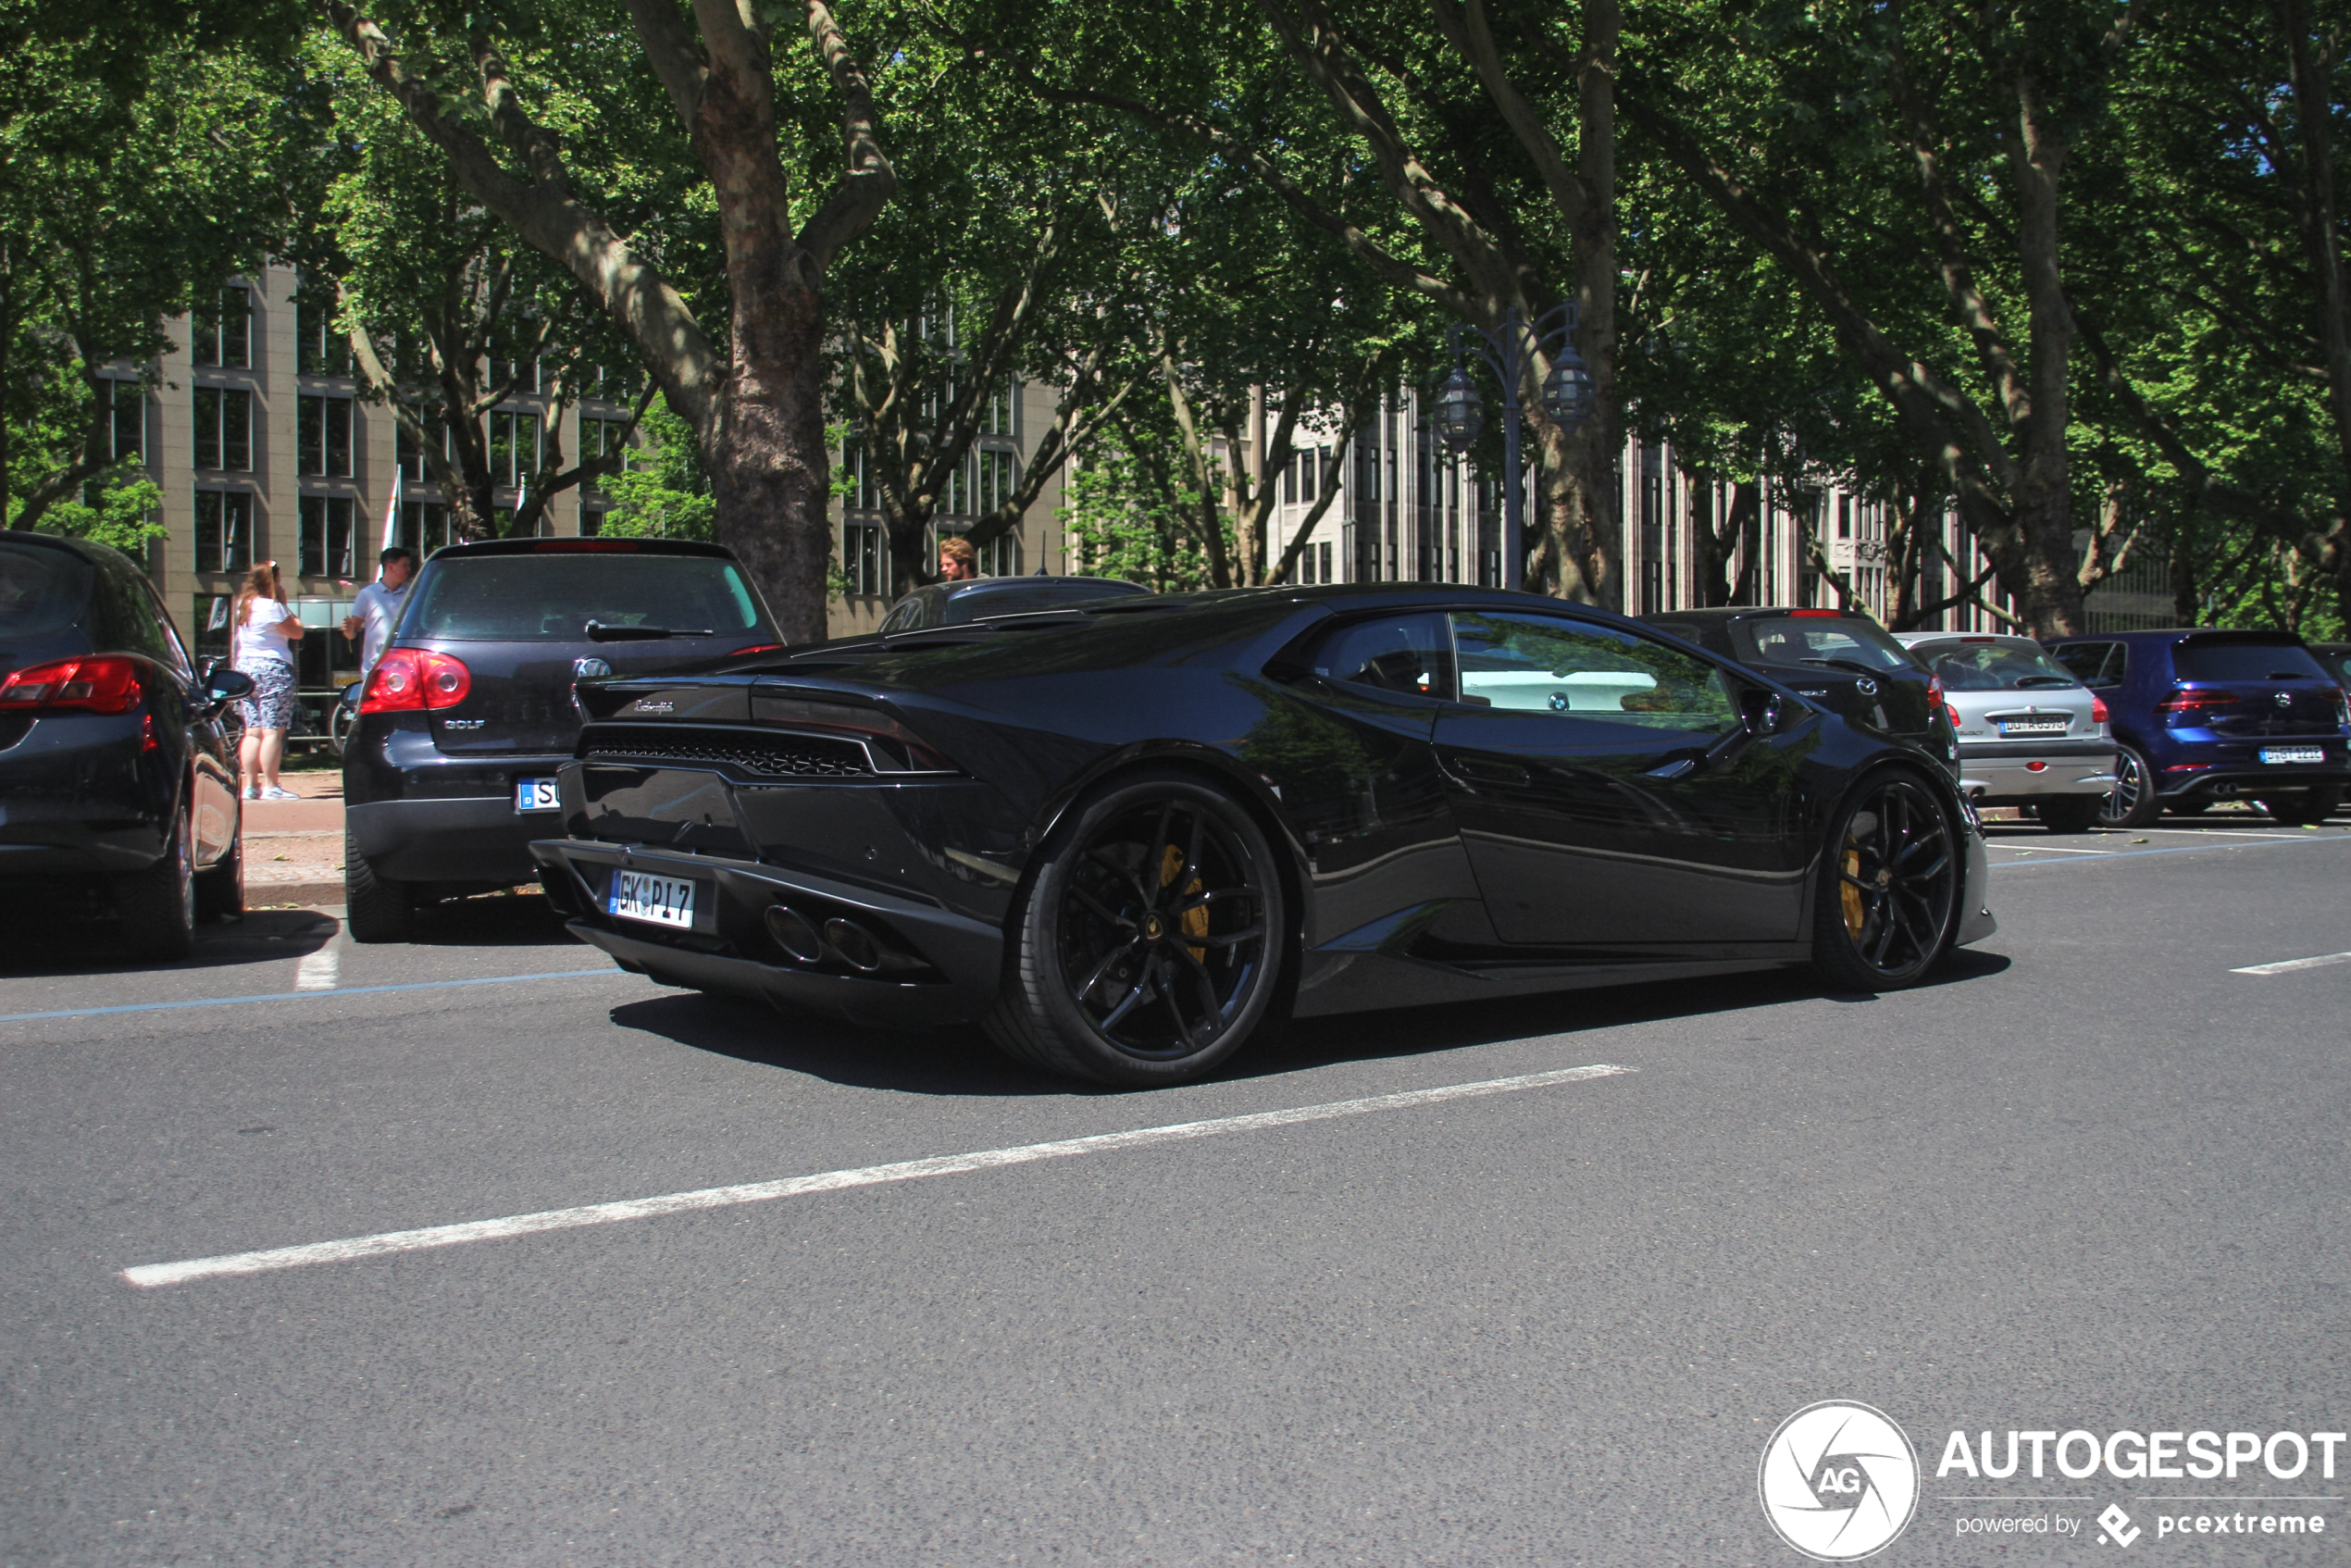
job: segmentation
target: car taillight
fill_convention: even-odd
[[[2110,722],[2109,711],[2102,700],[2093,694],[2092,720],[2096,724],[2104,725]]]
[[[2339,688],[2336,696],[2336,703],[2338,722],[2347,728],[2351,728],[2351,689]]]
[[[0,681],[0,711],[83,711],[111,715],[125,714],[141,702],[143,692],[136,661],[121,655],[99,655],[56,661],[18,670]]]
[[[783,651],[786,645],[777,643],[750,646],[737,650],[726,656],[732,658]]]
[[[2176,689],[2171,695],[2155,705],[2155,711],[2175,725],[2184,722],[2192,723],[2204,716],[2210,710],[2237,704],[2239,699],[2233,693]]]
[[[1844,612],[1833,609],[1818,608],[1797,609],[1787,612],[1791,617],[1813,618],[1843,618]]]
[[[362,714],[449,708],[464,701],[470,690],[470,671],[454,656],[429,651],[394,649],[385,653],[370,675],[359,706]]]

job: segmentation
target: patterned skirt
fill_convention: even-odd
[[[290,665],[274,661],[263,661],[245,672],[255,681],[255,691],[238,703],[246,727],[258,729],[268,728],[290,729],[296,707],[295,674]]]

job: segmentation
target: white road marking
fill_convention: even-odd
[[[339,979],[339,950],[334,944],[330,944],[304,957],[298,965],[295,985],[296,991],[330,990],[335,989]]]
[[[1634,1073],[1629,1066],[1604,1064],[1331,1102],[754,1183],[127,1269],[122,1276],[133,1286],[147,1289],[218,1276],[252,1274],[678,1213],[1161,1144],[1415,1107]]]
[[[2351,962],[2351,952],[2235,968],[2229,972],[2246,975],[2266,976],[2294,972]]]

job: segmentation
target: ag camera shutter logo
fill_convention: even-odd
[[[1882,1412],[1856,1401],[1826,1400],[1807,1407],[1787,1418],[1768,1441],[1759,1469],[1759,1494],[1767,1520],[1788,1546],[1816,1562],[1855,1562],[1877,1552],[1901,1535],[1915,1514],[1919,1491],[1919,1464],[1907,1435]]]

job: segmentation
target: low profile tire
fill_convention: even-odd
[[[2343,791],[2340,786],[2322,786],[2298,790],[2280,791],[2258,798],[2256,804],[2274,820],[2283,825],[2304,826],[2320,823],[2341,803]]]
[[[358,848],[353,836],[346,829],[344,873],[346,891],[346,927],[354,941],[367,943],[404,942],[411,938],[417,902],[410,890],[403,884],[379,878]]]
[[[1814,963],[1825,979],[1839,989],[1872,992],[1902,989],[1920,982],[1948,952],[1958,923],[1963,848],[1954,814],[1933,788],[1912,774],[1894,771],[1869,778],[1839,812],[1828,839],[1815,915]]]
[[[1208,781],[1180,773],[1156,772],[1113,779],[1075,806],[1045,849],[1008,922],[1005,983],[983,1021],[993,1042],[1014,1059],[1059,1075],[1129,1089],[1173,1085],[1200,1076],[1233,1054],[1266,1024],[1278,994],[1285,911],[1278,862],[1256,821],[1233,797]]]
[[[2144,753],[2129,744],[2119,745],[2115,770],[2118,781],[2112,790],[2099,799],[2098,821],[2108,828],[2138,828],[2151,825],[2161,814],[2165,807],[2155,792],[2154,770]]]
[[[187,958],[193,951],[196,907],[193,846],[188,815],[183,809],[176,818],[170,846],[154,865],[143,871],[117,877],[114,883],[119,927],[126,947],[133,957],[143,960],[172,961]]]
[[[230,846],[215,865],[195,875],[196,915],[203,921],[240,920],[244,913],[244,887],[242,825]]]
[[[2048,832],[2059,834],[2079,834],[2090,831],[2098,825],[2100,798],[2095,795],[2045,797],[2038,803],[2037,816]]]

